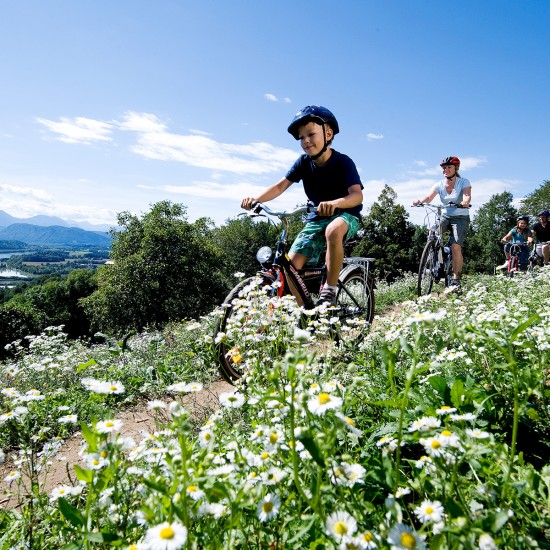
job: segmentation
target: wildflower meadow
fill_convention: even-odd
[[[0,365],[0,459],[11,466],[1,481],[4,494],[14,494],[17,502],[0,510],[0,548],[87,548],[176,549],[182,548],[445,549],[550,548],[550,268],[508,279],[502,276],[469,277],[461,294],[411,299],[412,278],[377,290],[379,313],[370,329],[354,323],[337,328],[338,340],[329,338],[337,321],[328,310],[309,316],[309,322],[298,329],[297,320],[305,316],[292,301],[277,302],[252,284],[239,303],[245,323],[228,328],[240,336],[231,355],[245,373],[232,390],[220,394],[218,407],[205,418],[198,418],[184,404],[182,397],[197,394],[218,378],[212,330],[220,310],[198,320],[171,325],[164,330],[93,345],[68,340],[59,326],[11,345],[12,358]],[[69,465],[72,482],[44,490],[48,469],[66,438],[78,431],[83,439],[78,462]],[[146,407],[157,426],[137,440],[126,435],[120,411],[137,406]]]

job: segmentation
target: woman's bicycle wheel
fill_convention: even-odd
[[[430,293],[432,289],[434,281],[434,270],[437,263],[437,257],[435,243],[433,242],[428,242],[425,247],[422,254],[419,267],[417,291],[419,296],[426,295]]]
[[[338,309],[336,314],[341,318],[342,324],[348,330],[349,336],[355,340],[361,340],[366,333],[370,324],[374,317],[375,307],[374,284],[372,277],[363,267],[358,266],[343,272],[337,292],[335,305]],[[347,333],[342,330],[339,334],[339,338],[346,338]]]
[[[245,331],[254,332],[260,332],[262,328],[261,324],[255,316],[251,314],[246,302],[250,299],[250,294],[254,292],[262,294],[267,286],[272,287],[274,280],[266,274],[258,277],[250,277],[240,282],[226,297],[222,306],[224,310],[216,323],[214,331],[214,345],[220,368],[220,372],[224,379],[231,383],[239,379],[243,373],[242,365],[243,361],[242,337]]]

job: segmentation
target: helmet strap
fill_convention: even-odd
[[[324,142],[324,146],[318,154],[308,157],[312,160],[315,161],[325,153],[328,147],[326,136],[325,124],[322,124]]]

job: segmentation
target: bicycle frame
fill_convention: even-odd
[[[510,247],[510,258],[508,264],[507,273],[510,278],[516,273],[520,271],[521,269],[519,258],[522,248],[529,246],[525,243],[512,243]]]
[[[441,218],[443,205],[432,205],[428,203],[420,203],[412,206],[424,207],[426,210],[426,218],[428,229],[427,241],[420,262],[418,280],[418,295],[421,296],[423,292],[430,293],[433,282],[437,283],[443,278],[447,288],[452,280],[452,250],[448,243],[445,243],[441,225]],[[431,215],[435,216],[434,223],[429,223]],[[422,285],[426,278],[427,289]],[[433,247],[434,252],[433,257],[429,250]]]
[[[283,230],[278,241],[274,257],[270,269],[275,277],[278,296],[282,296],[287,288],[290,293],[294,295],[299,305],[307,309],[313,309],[315,304],[307,283],[312,280],[319,280],[319,291],[326,280],[327,269],[325,264],[311,266],[307,264],[299,270],[294,266],[287,252],[288,240],[287,242],[288,230],[291,216],[300,213],[318,211],[315,206],[309,205],[297,208],[289,212],[284,211],[280,212],[274,211],[262,203],[257,203],[252,210],[257,216],[262,210],[269,215],[279,217],[283,223]],[[365,283],[368,279],[374,259],[361,257],[349,257],[345,256],[341,275],[345,273],[349,266],[360,266],[364,269]],[[346,292],[352,301],[356,302],[355,298],[340,284],[340,277],[337,284]],[[359,308],[359,304],[355,304]]]

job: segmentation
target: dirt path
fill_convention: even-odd
[[[75,478],[73,466],[81,461],[79,454],[83,444],[81,433],[77,432],[71,437],[64,441],[63,445],[52,460],[51,464],[45,473],[39,476],[42,487],[42,491],[48,494],[58,485],[70,483],[69,471],[73,479]],[[218,398],[221,393],[234,390],[233,386],[220,380],[199,392],[185,395],[182,399],[182,403],[199,422],[205,419],[220,406]],[[115,417],[123,421],[121,435],[131,437],[138,442],[142,440],[144,433],[155,431],[155,424],[146,402],[139,406],[122,412]],[[0,465],[0,507],[9,508],[19,507],[29,493],[29,480],[24,478],[17,487],[17,482],[12,482],[11,486],[3,481],[6,476],[15,470],[13,456],[6,456],[6,462]],[[168,404],[171,400],[165,399]]]

